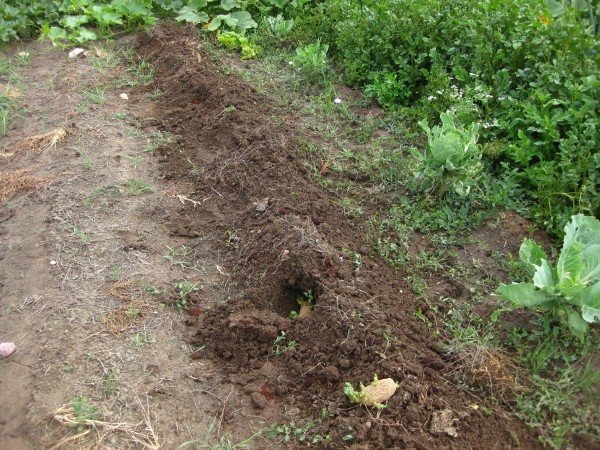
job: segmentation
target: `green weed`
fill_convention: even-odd
[[[86,396],[78,398],[72,398],[71,403],[73,410],[73,422],[68,423],[68,426],[76,428],[79,433],[89,427],[93,427],[92,422],[101,418],[103,414],[101,408],[91,403],[90,398]]]
[[[108,100],[106,96],[105,89],[100,86],[96,86],[91,89],[87,89],[83,91],[84,97],[93,103],[101,105],[107,103]]]
[[[77,153],[82,159],[84,167],[88,170],[91,170],[93,167],[93,162],[86,150],[80,147],[76,148]]]
[[[187,282],[183,282],[177,283],[175,287],[178,294],[178,297],[175,303],[176,307],[180,312],[187,309],[189,305],[188,304],[189,298],[192,293],[201,290],[195,284],[185,281]]]
[[[151,193],[155,192],[155,189],[150,185],[140,179],[133,179],[126,182],[123,186],[126,191],[131,195],[135,196],[139,196],[144,194]]]
[[[86,245],[90,242],[91,238],[88,234],[87,234],[81,229],[75,225],[69,225],[69,226],[73,232],[81,241],[84,245]]]
[[[154,336],[152,336],[151,332],[144,327],[142,331],[136,333],[131,336],[131,341],[133,345],[135,351],[140,350],[144,345],[151,344],[155,342]]]
[[[116,380],[116,370],[112,369],[106,376],[103,382],[103,389],[104,393],[108,395],[112,394],[117,391],[118,387],[118,384]]]

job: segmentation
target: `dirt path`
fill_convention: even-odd
[[[18,69],[21,110],[8,137],[1,138],[1,150],[6,156],[20,148],[20,153],[0,159],[2,175],[25,169],[38,178],[36,190],[21,193],[1,208],[0,287],[0,340],[16,342],[17,353],[0,364],[0,387],[3,397],[0,413],[0,448],[79,448],[99,442],[101,448],[127,448],[135,446],[174,448],[177,444],[206,437],[214,418],[219,419],[223,399],[236,393],[228,383],[223,383],[209,362],[189,359],[195,349],[182,341],[189,315],[179,312],[173,303],[194,302],[201,291],[204,300],[218,301],[228,278],[220,274],[214,257],[203,251],[201,239],[194,243],[173,235],[161,223],[172,207],[180,204],[189,187],[175,180],[166,181],[151,153],[169,137],[141,129],[140,123],[155,115],[156,101],[128,86],[110,87],[115,84],[144,84],[143,73],[138,73],[140,62],[134,54],[122,52],[128,46],[123,41],[116,46],[93,49],[84,57],[69,59],[65,51],[36,43],[12,48],[6,59],[23,50],[31,54],[29,64]],[[86,415],[101,422],[96,432],[73,440],[72,430],[85,433],[89,430],[77,423]],[[36,140],[31,137],[61,129],[67,132],[54,146],[49,141],[54,134]]]

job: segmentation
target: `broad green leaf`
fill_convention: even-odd
[[[67,39],[67,35],[66,30],[63,29],[59,27],[53,27],[55,26],[51,27],[50,27],[46,35],[50,40],[54,42],[60,40],[65,40]]]
[[[239,11],[229,14],[232,18],[237,20],[237,24],[235,26],[236,29],[243,32],[250,28],[256,28],[257,24],[252,18],[250,14],[246,11]]]
[[[585,267],[581,272],[580,281],[585,284],[596,281],[600,281],[600,244],[588,246],[583,250],[583,260]]]
[[[232,28],[234,28],[237,26],[238,22],[238,20],[231,14],[226,14],[228,15],[223,15],[222,18],[226,25]]]
[[[288,0],[268,0],[268,3],[279,8],[281,8],[290,1]]]
[[[67,28],[75,29],[88,22],[88,16],[84,15],[68,15],[70,16],[66,16],[61,20],[61,24]]]
[[[218,29],[223,23],[231,28],[235,28],[238,22],[236,18],[232,17],[231,13],[226,15],[220,15],[216,16],[207,28],[208,31],[214,31]]]
[[[503,298],[510,301],[518,306],[533,307],[552,301],[552,297],[542,291],[536,290],[534,285],[529,283],[514,283],[509,285],[501,285],[497,288],[496,292],[500,293]]]
[[[193,8],[188,6],[181,8],[177,17],[175,17],[175,20],[182,22],[197,24],[209,22],[210,19],[207,13],[202,11],[200,12]]]
[[[98,37],[96,33],[88,29],[84,28],[79,28],[81,29],[76,30],[73,34],[69,35],[69,40],[76,42],[80,44],[85,42],[92,41],[98,39]]]
[[[522,261],[527,264],[529,270],[532,274],[535,270],[534,266],[540,266],[542,260],[549,260],[542,248],[533,240],[525,239],[521,245],[519,252],[519,256]]]
[[[207,6],[207,0],[190,0],[188,4],[188,6],[196,9],[197,10],[204,8]]]
[[[588,323],[584,320],[579,312],[571,309],[570,308],[567,314],[568,324],[570,331],[575,335],[581,337],[588,331],[589,327]]]
[[[565,12],[563,5],[555,0],[546,0],[545,2],[549,12],[554,16],[558,16],[564,14]]]
[[[224,10],[229,11],[239,6],[237,0],[221,0],[221,6]]]
[[[548,263],[544,258],[541,262],[541,265],[537,266],[533,266],[537,269],[533,277],[533,281],[535,286],[541,289],[549,287],[554,288],[555,282],[553,273],[552,269]]]
[[[222,21],[222,16],[216,16],[209,24],[207,28],[205,28],[209,31],[214,31],[218,30],[221,25]]]
[[[594,323],[600,316],[600,282],[597,282],[596,284],[580,292],[578,296],[574,298],[574,302],[582,307],[582,313],[583,319],[590,323]]]
[[[571,0],[571,6],[577,10],[580,11],[588,11],[588,4],[587,0]]]
[[[117,25],[122,25],[123,21],[121,15],[113,10],[109,5],[94,5],[92,8],[93,17],[97,20],[99,24],[104,26]]]
[[[568,288],[577,284],[584,267],[582,259],[583,251],[583,244],[577,241],[573,241],[562,248],[557,264],[557,272],[559,289]]]
[[[565,227],[565,234],[563,248],[567,246],[573,241],[582,243],[586,246],[591,245],[600,244],[600,221],[599,221],[593,217],[579,214],[579,215],[572,216],[571,221]]]

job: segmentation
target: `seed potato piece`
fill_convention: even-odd
[[[396,390],[397,386],[394,380],[389,378],[378,380],[377,384],[372,383],[364,388],[362,392],[364,395],[363,405],[368,406],[372,406],[376,403],[381,404],[388,400],[392,397]]]

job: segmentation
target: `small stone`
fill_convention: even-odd
[[[69,52],[68,57],[70,58],[74,58],[83,53],[85,49],[81,48],[76,48]]]
[[[266,407],[268,402],[265,396],[258,392],[255,392],[251,394],[251,399],[254,406],[258,409],[263,409]]]
[[[10,357],[16,350],[16,345],[12,342],[4,342],[0,343],[0,359],[2,359]]]
[[[120,98],[124,100],[128,100],[128,94],[124,93],[121,93],[120,96]]]

